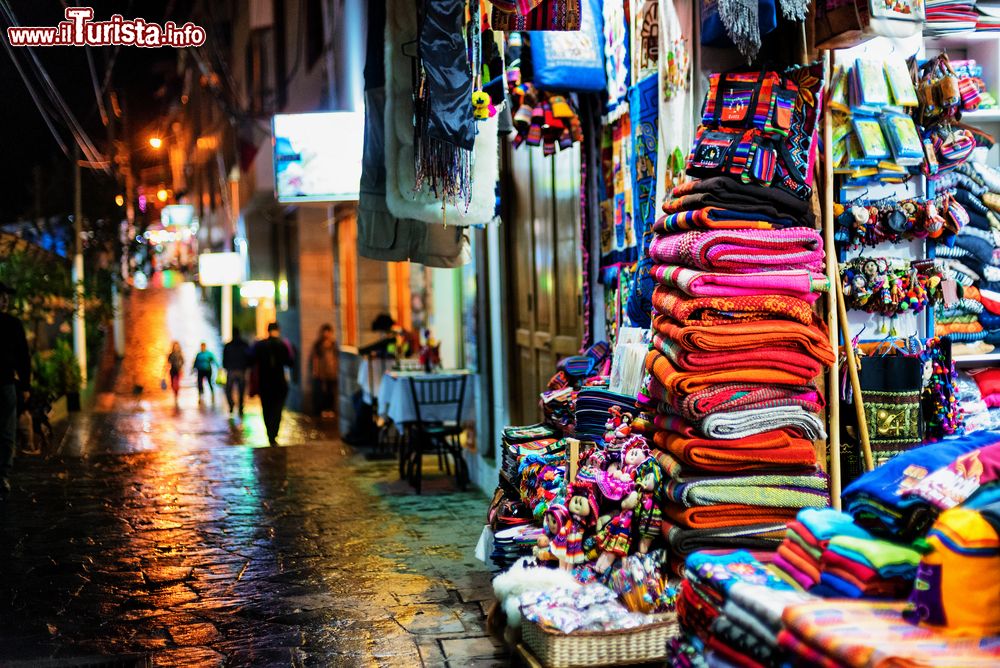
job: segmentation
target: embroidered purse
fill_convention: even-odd
[[[520,14],[516,12],[505,12],[495,5],[491,15],[491,29],[505,32],[518,31],[578,31],[581,26],[581,0],[542,0],[526,14]]]

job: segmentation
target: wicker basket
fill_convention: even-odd
[[[678,633],[676,613],[656,615],[659,621],[637,628],[612,631],[584,631],[566,634],[542,628],[537,624],[524,619],[522,626],[522,639],[540,662],[548,668],[581,668],[595,666],[613,666],[662,661],[666,659],[667,640]]]

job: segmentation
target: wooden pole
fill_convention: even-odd
[[[849,326],[842,330],[850,380],[853,392],[853,401],[858,423],[858,433],[864,459],[866,472],[874,469],[873,458],[870,443],[869,431],[865,415],[864,403],[861,391],[857,361],[851,341]],[[837,302],[840,318],[845,324],[847,323],[846,306],[841,283],[838,278],[836,285]]]
[[[834,234],[834,217],[833,212],[834,192],[832,154],[832,117],[827,108],[823,116],[823,182],[822,222],[827,264],[826,268],[829,290],[826,302],[827,318],[831,347],[835,352],[838,348],[839,330],[837,300],[834,286],[839,284],[838,267]],[[827,388],[829,424],[828,437],[830,496],[832,505],[837,511],[841,509],[841,489],[840,388],[839,366],[835,362],[828,374]],[[827,90],[832,79],[833,58],[830,51],[826,49],[823,53],[824,69],[828,81]]]
[[[572,484],[575,482],[577,475],[579,462],[580,440],[573,438],[568,438],[568,461],[567,465],[568,477],[568,482]]]

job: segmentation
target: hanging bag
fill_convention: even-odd
[[[508,32],[515,31],[575,31],[580,29],[582,8],[580,0],[543,0],[526,14],[520,14],[516,12],[505,12],[494,5],[491,17],[491,29]]]
[[[581,0],[581,22],[579,31],[537,31],[530,34],[530,45],[534,76],[533,83],[540,89],[588,92],[602,92],[606,86],[606,77],[603,44],[603,20],[601,0]]]

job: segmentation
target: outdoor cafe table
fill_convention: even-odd
[[[453,378],[467,376],[463,398],[462,413],[462,422],[472,421],[474,414],[474,387],[473,376],[466,369],[433,373],[423,373],[388,371],[383,375],[378,391],[378,406],[380,416],[388,418],[398,425],[418,421],[410,385],[409,379],[432,379]],[[452,404],[427,406],[421,408],[421,418],[426,422],[449,422],[454,420],[456,407]]]

